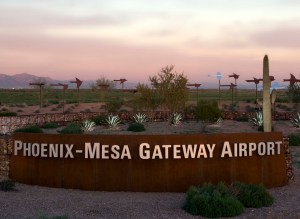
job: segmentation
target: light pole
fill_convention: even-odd
[[[198,89],[201,85],[202,84],[195,83],[193,84],[187,84],[187,86],[192,86],[196,87],[197,93],[197,104],[198,102]]]
[[[236,88],[236,85],[232,83],[228,85],[219,85],[225,87],[229,87],[230,91],[231,89],[232,95],[232,107],[233,105],[233,98],[234,94],[233,96],[234,91],[233,93],[235,86]]]
[[[68,88],[68,84],[65,84],[60,83],[56,84],[51,84],[51,86],[59,86],[63,87],[63,112],[64,114],[65,102],[65,92]]]
[[[220,84],[221,86],[220,81],[222,77],[222,73],[218,72],[216,73],[216,77],[219,82],[219,107],[220,105]]]
[[[40,100],[40,110],[42,107],[42,86],[46,85],[44,84],[46,83],[29,83],[29,85],[39,86]]]
[[[237,80],[239,77],[240,76],[234,73],[231,75],[229,75],[229,77],[233,77],[235,80],[235,97],[237,103]]]
[[[246,82],[254,82],[256,86],[256,102],[258,98],[258,91],[257,87],[260,81],[264,80],[262,79],[253,78],[253,80],[246,80]]]

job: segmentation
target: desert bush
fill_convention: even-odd
[[[212,122],[214,122],[218,120],[219,117],[220,119],[221,113],[219,109],[216,101],[199,101],[196,107],[195,112],[195,118],[198,120]]]
[[[229,106],[226,104],[222,104],[222,108],[223,110],[227,110]]]
[[[23,110],[22,109],[18,109],[17,112],[23,112]]]
[[[41,128],[46,129],[52,129],[60,127],[58,125],[58,124],[52,122],[48,122],[44,124],[43,124]]]
[[[40,110],[35,110],[34,113],[40,113]]]
[[[264,132],[264,126],[262,125],[263,126],[259,126],[257,127],[257,131],[262,132]],[[273,124],[271,130],[274,131],[274,127]]]
[[[70,124],[66,124],[68,125],[60,131],[60,133],[65,134],[79,134],[83,133],[83,130],[82,130],[80,125],[76,123],[68,123]]]
[[[243,115],[238,117],[234,120],[241,122],[248,122],[249,120],[248,116],[247,115]]]
[[[232,183],[231,190],[233,194],[244,206],[248,208],[252,208],[267,207],[272,205],[273,203],[273,198],[268,192],[265,187],[261,185],[247,184],[242,183],[238,182]]]
[[[40,127],[33,125],[34,126],[30,126],[18,128],[13,132],[17,132],[16,133],[18,132],[31,133],[43,133],[42,129]]]
[[[106,121],[104,120],[107,119],[103,116],[97,116],[91,119],[97,126],[103,125],[106,125]]]
[[[279,103],[287,103],[290,101],[286,98],[284,98],[278,97],[277,99],[276,97],[276,102]]]
[[[143,124],[139,123],[132,123],[132,125],[131,123],[127,129],[127,131],[138,132],[146,131],[145,130],[145,128]]]
[[[297,134],[293,133],[289,135],[288,134],[289,141],[289,145],[294,146],[300,146],[300,134]]]
[[[295,85],[289,86],[288,85],[288,89],[287,93],[288,97],[291,101],[295,103],[299,103],[300,101],[300,86],[296,84]]]
[[[2,111],[4,112],[0,112],[0,117],[8,117],[17,116],[17,113],[16,112]]]
[[[187,106],[186,106],[184,110],[184,114],[187,116],[194,116],[196,108],[196,105],[192,104],[191,104]]]
[[[255,110],[255,108],[250,106],[251,105],[246,105],[245,109],[247,113],[248,112],[254,112]]]
[[[239,107],[240,106],[236,103],[231,104],[229,105],[229,109],[227,110],[232,111],[237,111]]]
[[[66,100],[66,104],[73,104],[79,102],[76,100]]]
[[[119,111],[123,104],[123,100],[121,98],[117,97],[114,98],[113,98],[107,103],[106,103],[105,107],[106,111],[111,113]]]
[[[200,215],[206,217],[214,218],[219,217],[233,217],[239,215],[243,212],[244,208],[242,204],[231,194],[227,186],[222,183],[217,184],[219,185],[205,184],[201,188],[195,186],[190,187],[188,191],[187,190],[186,202],[183,208],[188,212],[194,215]]]
[[[7,192],[8,191],[13,191],[15,187],[15,182],[11,180],[2,180],[0,183],[0,190],[3,191]]]
[[[53,104],[59,104],[59,101],[57,100],[49,100],[48,103]]]

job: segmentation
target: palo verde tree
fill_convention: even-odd
[[[134,97],[132,102],[134,102],[132,104],[135,109],[135,110],[142,111],[155,111],[157,108],[159,104],[159,99],[157,95],[156,94],[155,90],[151,89],[148,85],[142,84],[138,84],[137,87],[137,92]]]
[[[188,99],[188,91],[186,87],[188,79],[183,73],[179,74],[174,70],[174,66],[173,65],[162,68],[158,74],[154,76],[149,78],[154,90],[155,90],[156,94],[159,98],[159,104],[163,109],[167,109],[172,113],[176,111],[181,111],[185,108],[185,104]]]

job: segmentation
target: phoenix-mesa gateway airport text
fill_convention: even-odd
[[[222,149],[220,154],[215,154],[217,144],[165,144],[159,145],[155,144],[151,145],[148,143],[143,143],[139,144],[138,153],[138,157],[145,160],[154,159],[189,159],[212,158],[218,156],[222,158],[229,157],[247,157],[256,154],[260,156],[273,155],[279,155],[282,141],[250,143],[231,143],[228,141],[224,141],[221,145]],[[19,140],[15,140],[14,145],[14,155],[17,156],[55,158],[74,158],[78,154],[83,154],[85,159],[132,159],[131,153],[129,145],[109,145],[98,142],[95,143],[85,142],[83,149],[75,149],[74,144],[46,143],[35,143],[23,142]]]

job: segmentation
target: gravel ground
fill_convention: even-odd
[[[36,186],[32,186],[21,184],[17,184],[16,191],[10,192],[6,192],[0,191],[0,218],[40,218],[62,216],[69,218],[202,218],[192,216],[188,214],[182,209],[185,199],[185,193],[143,193],[86,191],[67,189],[61,189]],[[269,190],[275,200],[274,204],[270,207],[255,209],[246,209],[244,213],[237,218],[300,218],[300,169],[295,169],[295,180],[283,187],[275,188]]]

